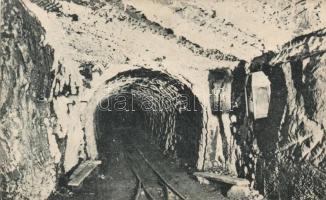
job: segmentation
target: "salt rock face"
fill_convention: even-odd
[[[271,101],[268,119],[259,125],[266,127],[257,132],[258,142],[259,149],[265,157],[258,162],[263,163],[264,169],[256,174],[264,173],[256,179],[263,180],[260,184],[263,186],[264,193],[275,193],[270,197],[283,196],[318,198],[324,197],[326,185],[323,183],[325,179],[325,148],[326,144],[325,131],[325,120],[326,114],[325,103],[326,99],[325,92],[326,88],[325,57],[325,42],[326,30],[323,29],[307,35],[301,36],[284,45],[282,51],[276,54],[262,69],[268,75],[271,82]]]
[[[232,186],[227,193],[227,197],[232,200],[262,200],[265,198],[261,195],[260,195],[258,191],[254,190],[244,186],[238,186],[234,185],[236,186]]]
[[[228,192],[227,193],[227,197],[231,199],[245,200],[249,199],[250,194],[250,190],[249,187],[239,186],[232,186]]]
[[[47,134],[51,132],[52,126],[48,119],[50,115],[50,107],[46,100],[51,86],[50,71],[53,59],[53,50],[48,46],[42,44],[41,37],[44,32],[37,20],[30,15],[19,1],[15,0],[11,1],[1,1],[2,18],[1,31],[0,60],[1,71],[0,76],[0,189],[0,199],[45,199],[54,188],[56,174],[53,162],[49,151]]]

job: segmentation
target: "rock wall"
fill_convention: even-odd
[[[52,82],[50,68],[51,70],[53,59],[53,49],[48,46],[43,44],[44,36],[44,30],[40,25],[39,21],[29,13],[24,5],[18,0],[1,1],[1,17],[0,72],[0,199],[45,199],[54,188],[56,180],[56,171],[53,159],[50,154],[48,136],[52,131],[52,124],[50,108],[50,102],[47,101],[50,91]]]
[[[271,98],[269,114],[267,119],[252,123],[253,130],[258,146],[256,150],[258,153],[257,169],[256,173],[257,181],[257,186],[262,191],[270,198],[295,199],[322,199],[325,195],[325,152],[325,118],[326,114],[325,105],[325,90],[326,86],[325,75],[325,52],[326,48],[325,43],[326,33],[325,28],[321,30],[305,35],[296,38],[284,45],[281,51],[274,55],[265,57],[266,59],[259,64],[253,62],[251,66],[251,71],[263,70],[269,78],[271,82]]]

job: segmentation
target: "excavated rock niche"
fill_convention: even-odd
[[[43,44],[44,35],[44,31],[39,22],[33,17],[28,12],[22,3],[17,0],[10,1],[1,1],[1,23],[0,64],[1,68],[0,79],[0,193],[0,199],[45,199],[55,187],[56,175],[55,166],[49,151],[48,134],[52,134],[52,125],[53,123],[50,111],[50,103],[46,101],[49,96],[52,82],[50,70],[52,66],[53,58],[53,50],[48,46]]]
[[[212,135],[211,142],[220,141],[214,137],[220,137],[222,150],[217,143],[210,145],[213,149],[206,159],[224,164],[227,173],[232,173],[240,177],[244,177],[251,181],[251,185],[256,188],[269,199],[322,199],[325,195],[325,183],[326,175],[324,170],[325,164],[325,94],[326,83],[325,78],[325,39],[326,31],[323,29],[307,35],[301,36],[284,45],[282,51],[275,53],[269,52],[252,60],[248,69],[250,74],[246,73],[244,65],[240,65],[232,71],[220,69],[211,71],[209,79],[211,93],[217,88],[225,88],[226,84],[231,84],[231,105],[225,106],[232,109],[228,112],[223,109],[214,109],[214,99],[211,100],[213,114],[219,119],[217,133]],[[252,82],[246,78],[258,72],[262,72],[268,77],[271,88],[266,90],[270,96],[267,116],[261,117],[255,117],[248,103],[253,94],[245,94],[252,89]],[[225,95],[225,91],[219,89],[218,98]],[[223,151],[223,158],[216,157],[218,151]],[[214,170],[214,165],[208,165],[207,170]],[[216,172],[221,173],[219,167]]]
[[[188,166],[195,167],[198,160],[199,142],[203,126],[202,108],[198,100],[192,93],[190,89],[177,80],[161,72],[141,68],[120,73],[116,76],[105,83],[109,85],[119,85],[112,92],[104,97],[97,106],[94,116],[95,132],[99,157],[105,159],[105,147],[108,141],[117,132],[129,134],[131,139],[139,130],[142,134],[138,137],[158,145],[164,153],[174,157],[183,164]]]
[[[206,161],[205,170],[214,171],[218,173],[229,174],[236,176],[243,176],[241,167],[243,167],[244,163],[242,159],[242,152],[246,149],[245,137],[247,132],[241,129],[241,125],[244,124],[244,119],[246,107],[245,102],[244,87],[246,74],[245,67],[245,62],[241,61],[239,65],[232,70],[230,69],[219,69],[211,70],[208,75],[210,99],[211,110],[213,115],[210,117],[217,118],[216,131],[208,135],[210,143],[206,145],[210,148],[206,151],[210,152],[205,157]]]
[[[262,70],[268,77],[271,83],[271,94],[270,107],[267,119],[252,121],[248,124],[248,130],[252,129],[253,139],[258,144],[250,151],[255,152],[256,158],[250,160],[256,160],[253,173],[256,178],[256,187],[270,199],[278,198],[285,199],[322,199],[325,195],[325,165],[326,161],[325,156],[325,118],[326,114],[325,103],[326,98],[325,93],[326,88],[325,69],[325,41],[326,31],[323,29],[316,32],[296,38],[283,46],[283,50],[276,54],[269,53],[264,55],[260,58],[253,60],[251,67],[252,72]]]

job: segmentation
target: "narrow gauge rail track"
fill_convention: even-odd
[[[145,156],[141,150],[134,145],[130,143],[125,145],[125,155],[129,162],[129,166],[131,170],[135,176],[137,180],[137,185],[136,192],[134,196],[134,200],[144,200],[144,197],[149,200],[185,200],[190,199],[182,194],[167,181],[155,168]]]

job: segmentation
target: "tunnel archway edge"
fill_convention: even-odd
[[[202,111],[202,128],[199,139],[198,144],[198,150],[197,155],[198,157],[196,165],[197,169],[203,169],[204,165],[206,148],[207,143],[206,139],[208,132],[207,126],[208,120],[208,107],[201,101],[197,97],[196,93],[192,89],[190,84],[188,80],[185,80],[182,76],[174,75],[166,71],[154,69],[150,69],[141,67],[132,67],[132,68],[124,66],[120,70],[116,70],[115,73],[110,70],[112,72],[107,74],[109,75],[103,77],[94,93],[90,97],[87,107],[82,118],[84,119],[85,149],[88,159],[98,159],[98,151],[96,139],[96,125],[94,122],[94,118],[98,103],[103,99],[107,98],[115,91],[122,87],[127,82],[122,82],[116,81],[119,77],[124,76],[131,73],[139,73],[145,77],[153,77],[153,74],[165,76],[180,83],[183,87],[188,88],[191,92],[197,99],[201,107]],[[129,79],[133,79],[130,76]]]

